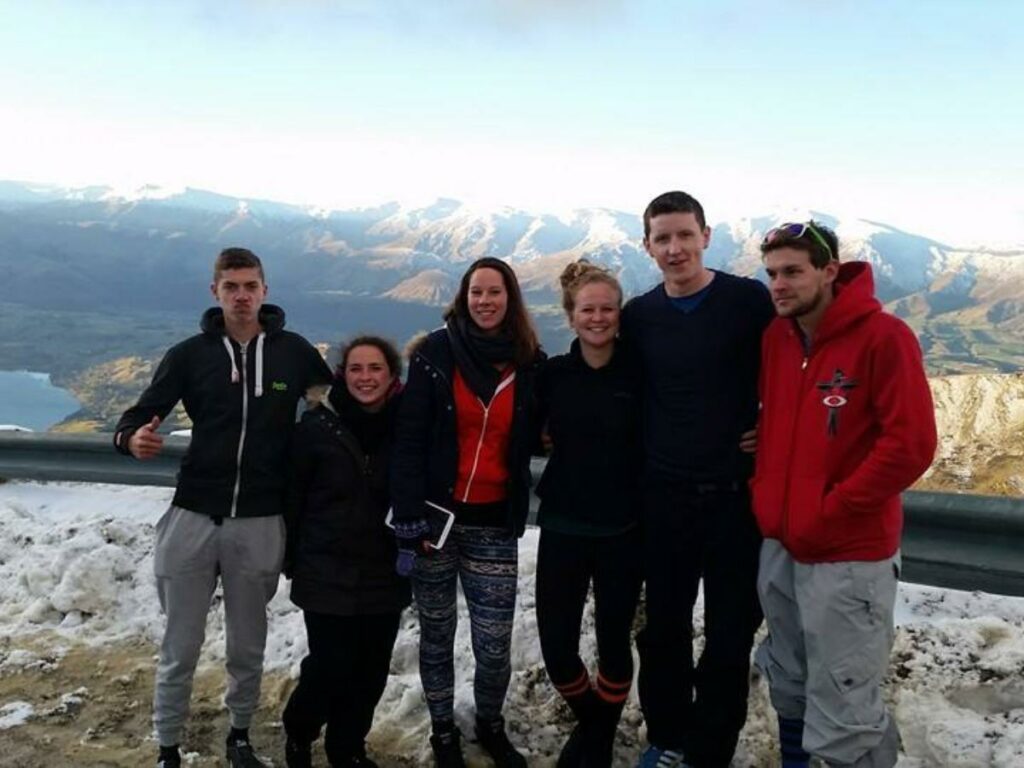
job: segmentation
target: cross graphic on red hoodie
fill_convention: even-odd
[[[858,384],[857,380],[848,378],[841,369],[836,368],[831,380],[817,383],[815,387],[827,393],[822,399],[822,403],[828,408],[828,419],[827,423],[828,433],[830,437],[837,434],[839,409],[846,405],[848,401],[844,394],[845,391],[855,388]]]

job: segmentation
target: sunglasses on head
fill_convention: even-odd
[[[785,223],[768,231],[762,241],[762,245],[768,245],[781,240],[799,239],[808,234],[825,249],[831,259],[836,260],[837,258],[825,238],[811,223]]]

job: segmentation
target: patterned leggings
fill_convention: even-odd
[[[444,548],[427,556],[417,557],[412,584],[420,625],[420,673],[432,723],[453,721],[454,697],[454,643],[457,619],[456,579],[461,581],[469,612],[473,653],[476,663],[474,686],[476,714],[480,719],[493,720],[500,716],[511,676],[510,652],[516,593],[518,552],[517,539],[499,528],[468,526],[456,524]]]

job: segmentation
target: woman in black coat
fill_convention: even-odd
[[[503,709],[511,675],[511,643],[518,577],[518,537],[522,535],[528,510],[530,452],[537,439],[533,384],[543,357],[513,269],[499,259],[483,256],[467,268],[457,294],[445,314],[446,326],[432,333],[410,354],[409,375],[396,436],[391,485],[399,550],[398,570],[411,574],[420,626],[420,675],[431,718],[431,744],[437,768],[465,768],[460,731],[454,720],[454,646],[457,618],[457,584],[462,585],[471,623],[476,739],[499,768],[526,768],[527,761],[508,737]],[[438,541],[439,507],[455,515],[445,546],[438,549],[425,543]]]
[[[564,308],[576,336],[568,353],[549,359],[538,381],[538,396],[553,449],[536,492],[541,500],[538,521],[542,530],[538,551],[535,594],[539,639],[549,678],[576,716],[578,723],[558,758],[557,768],[610,768],[617,725],[631,687],[633,672],[631,628],[641,586],[640,487],[642,460],[639,371],[617,339],[622,293],[618,280],[606,271],[583,260],[568,264],[561,277]],[[579,652],[582,614],[592,585],[595,605],[595,627],[598,652],[597,673],[593,678]]]
[[[291,600],[303,610],[310,652],[301,664],[300,679],[285,708],[286,756],[288,768],[311,767],[311,746],[326,724],[325,749],[331,767],[376,766],[365,754],[365,739],[385,686],[401,613],[410,601],[409,581],[395,573],[396,548],[393,533],[384,523],[389,506],[388,465],[397,408],[401,359],[390,341],[363,335],[344,346],[334,385],[320,405],[305,413],[293,436],[292,483],[287,510],[288,531],[286,572],[292,579]]]

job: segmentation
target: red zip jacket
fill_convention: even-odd
[[[933,458],[937,441],[933,405],[918,342],[910,328],[901,320],[883,311],[874,294],[871,266],[866,262],[843,263],[834,286],[834,299],[825,312],[806,356],[796,321],[775,317],[763,336],[760,381],[761,407],[755,475],[751,482],[753,506],[763,536],[780,540],[795,559],[802,562],[875,561],[892,556],[899,547],[903,521],[900,494],[926,470]]]
[[[454,378],[454,400],[456,413],[458,448],[458,468],[453,497],[459,502],[480,504],[504,500],[508,493],[508,449],[513,419],[515,378],[514,367],[507,368],[489,404],[485,405],[470,388],[456,366]]]

